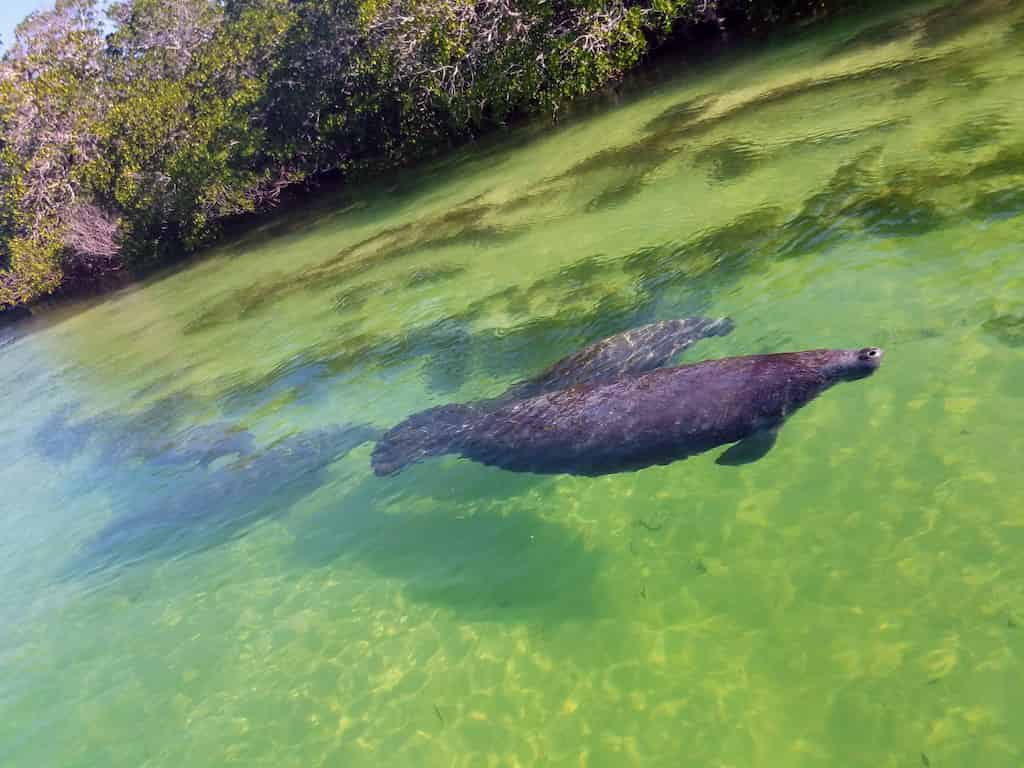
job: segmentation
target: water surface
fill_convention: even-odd
[[[23,766],[912,766],[1021,766],[1024,753],[1024,259],[1024,16],[1018,3],[990,1],[862,16],[682,73],[598,113],[474,148],[343,202],[326,200],[223,245],[192,266],[0,344],[0,765]],[[884,345],[887,360],[876,377],[832,390],[789,421],[770,455],[746,468],[716,467],[713,453],[664,467],[601,478],[519,476],[446,456],[383,480],[369,470],[370,445],[343,424],[391,425],[426,406],[490,396],[593,340],[649,321],[700,313],[734,318],[736,331],[695,345],[686,359],[819,347]]]

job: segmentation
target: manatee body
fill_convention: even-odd
[[[450,427],[451,423],[460,423],[467,418],[467,408],[477,415],[501,409],[519,401],[576,386],[611,382],[623,376],[637,375],[663,366],[702,338],[727,335],[735,328],[730,318],[687,317],[656,322],[613,335],[559,360],[533,378],[517,383],[497,397],[468,403],[437,406],[415,413],[385,435],[393,437],[374,452],[373,465],[378,475],[386,474],[426,456],[435,455],[437,435]]]
[[[738,464],[756,460],[770,449],[785,418],[836,383],[864,378],[879,368],[883,353],[876,347],[853,350],[821,350],[727,358],[656,370],[595,385],[585,384],[547,393],[482,412],[467,406],[449,406],[429,422],[413,417],[385,434],[376,446],[372,461],[376,475],[389,475],[425,456],[457,454],[477,462],[519,472],[600,475],[667,463],[735,442],[718,460],[720,464]]]

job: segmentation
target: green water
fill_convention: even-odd
[[[1018,3],[980,2],[844,21],[750,53],[733,53],[551,130],[526,129],[343,203],[325,201],[222,246],[192,267],[0,343],[0,766],[45,766],[1015,766],[1024,764],[1024,93],[1024,9]],[[687,359],[820,347],[884,345],[887,358],[878,376],[831,390],[794,417],[767,458],[741,469],[715,466],[715,452],[672,465],[595,479],[511,474],[446,456],[384,480],[370,472],[368,443],[335,460],[314,458],[288,441],[334,424],[366,422],[385,427],[426,406],[493,395],[590,341],[648,321],[700,313],[732,316],[737,330],[693,347]],[[256,458],[221,457],[208,467],[160,461],[187,429],[214,422],[248,428],[256,438]]]

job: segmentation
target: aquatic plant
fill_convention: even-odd
[[[721,141],[704,148],[698,154],[694,162],[699,166],[708,166],[711,177],[718,181],[729,181],[751,173],[764,156],[760,148],[752,143],[731,138]]]
[[[467,268],[463,266],[454,264],[441,264],[435,266],[415,269],[409,273],[405,283],[406,288],[413,289],[449,280],[466,272]]]
[[[497,206],[470,201],[433,216],[425,217],[400,226],[385,229],[338,251],[334,256],[296,274],[286,275],[278,273],[261,277],[258,282],[233,292],[215,301],[205,310],[186,324],[184,333],[193,334],[268,311],[277,303],[298,293],[317,293],[343,284],[348,278],[402,259],[410,255],[468,245],[493,244],[507,242],[524,234],[525,230],[481,223]],[[345,289],[335,296],[333,303],[336,310],[341,311],[351,302],[364,303],[373,291],[372,281],[357,289]]]
[[[996,219],[1011,218],[1024,214],[1024,191],[1018,187],[1003,189],[979,193],[972,202],[968,210],[971,215],[981,219]]]
[[[641,193],[645,185],[644,178],[645,174],[635,174],[622,181],[611,184],[590,200],[584,208],[585,212],[596,213],[623,204]]]
[[[697,120],[700,116],[714,101],[712,97],[696,97],[672,105],[666,108],[655,117],[650,120],[642,127],[646,133],[657,134],[677,130],[686,126]]]
[[[1002,133],[1010,127],[1009,123],[999,115],[990,114],[977,117],[963,123],[951,131],[949,136],[938,145],[938,149],[943,152],[950,153],[970,151],[983,146],[995,143]]]
[[[972,179],[989,179],[1006,175],[1017,175],[1024,174],[1024,142],[1016,142],[1001,147],[991,159],[979,162],[970,170],[968,177]]]
[[[378,282],[368,282],[344,290],[335,295],[333,305],[336,312],[341,313],[349,313],[357,311],[365,305],[373,295],[381,291],[383,285]]]
[[[926,47],[936,47],[962,35],[991,18],[991,14],[1011,10],[1013,6],[1012,0],[984,0],[980,2],[969,2],[965,0],[959,0],[928,10],[911,21],[920,32],[919,44]]]
[[[982,326],[983,330],[993,335],[1001,342],[1011,347],[1024,347],[1024,316],[1011,314],[1003,314],[991,318],[985,321]]]
[[[829,49],[828,55],[843,55],[860,51],[865,49],[886,45],[912,37],[915,33],[915,17],[910,17],[897,20],[887,20],[864,28],[843,40]]]

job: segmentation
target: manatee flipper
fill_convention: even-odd
[[[778,427],[759,431],[740,441],[735,443],[731,446],[717,458],[715,463],[724,466],[737,466],[752,463],[766,455],[776,442],[778,434]]]
[[[371,460],[371,464],[376,475],[383,476],[395,474],[409,465],[431,456],[439,456],[457,450],[459,437],[479,418],[479,411],[471,405],[452,404],[433,408],[414,414],[381,436],[374,449]]]
[[[494,408],[515,401],[584,384],[593,385],[612,381],[623,376],[637,375],[669,364],[678,355],[703,338],[728,335],[734,328],[734,322],[726,317],[715,319],[697,316],[661,321],[634,328],[598,341],[554,363],[535,377],[515,385],[487,405]]]

